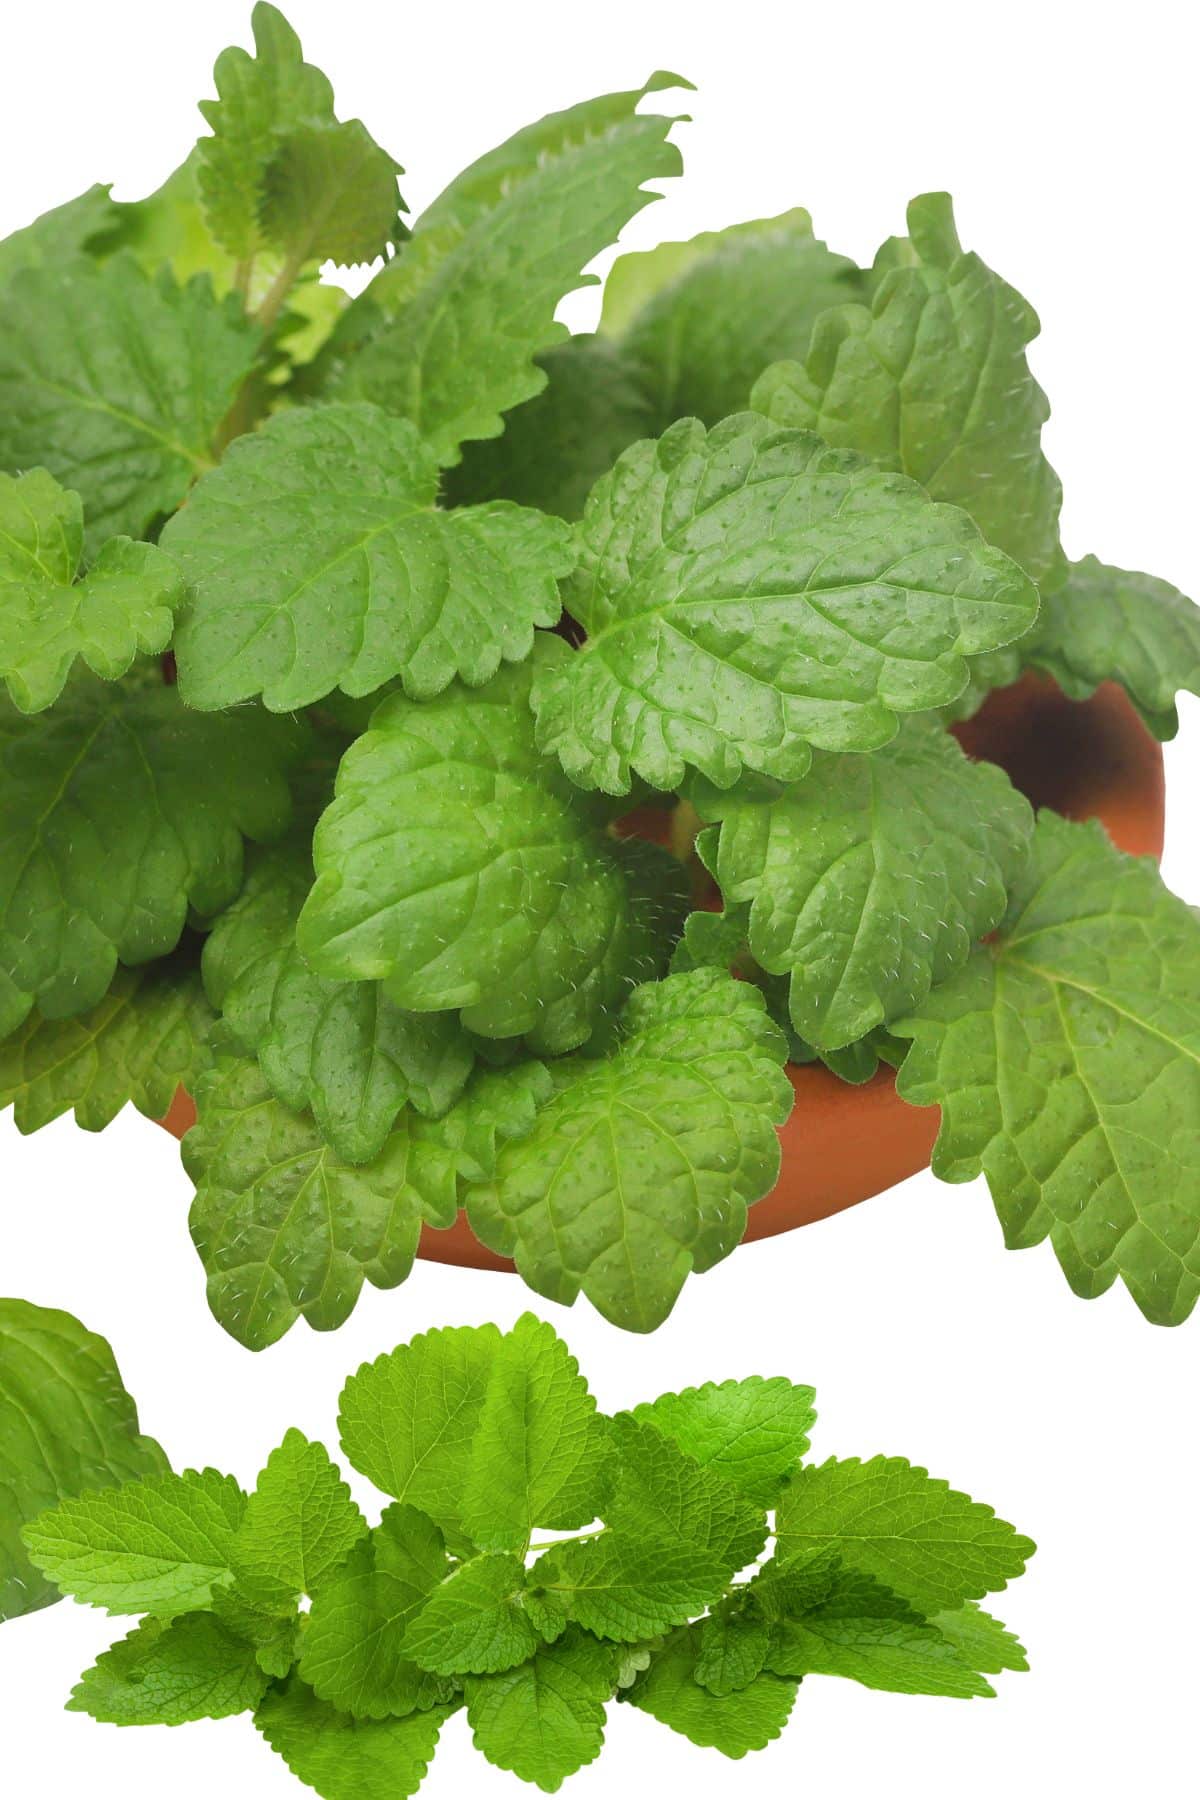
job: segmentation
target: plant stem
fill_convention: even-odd
[[[288,294],[298,277],[307,258],[305,253],[295,253],[287,258],[272,281],[261,303],[253,316],[255,321],[266,334],[274,325],[282,309]]]

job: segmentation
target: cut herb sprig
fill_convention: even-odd
[[[609,1705],[631,1704],[695,1742],[737,1759],[777,1738],[796,1705],[820,1704],[820,1684],[799,1691],[806,1675],[843,1677],[880,1690],[957,1698],[992,1697],[991,1675],[1027,1667],[1019,1643],[977,1603],[1020,1575],[1035,1546],[984,1507],[901,1458],[806,1460],[814,1392],[782,1378],[749,1378],[671,1393],[611,1418],[600,1414],[575,1361],[550,1327],[528,1314],[504,1335],[494,1326],[436,1329],[362,1367],[343,1388],[339,1425],[344,1456],[390,1498],[379,1522],[369,1525],[323,1447],[289,1430],[249,1493],[214,1471],[160,1474],[64,1502],[25,1528],[26,1551],[45,1578],[80,1601],[141,1620],[85,1673],[68,1706],[107,1724],[174,1724],[246,1712],[296,1775],[328,1800],[417,1791],[446,1720],[464,1710],[477,1749],[492,1763],[549,1792],[601,1753]]]

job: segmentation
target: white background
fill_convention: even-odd
[[[410,171],[401,186],[416,212],[470,159],[541,113],[669,66],[698,84],[679,134],[689,174],[625,234],[633,247],[805,203],[833,245],[866,261],[916,192],[945,185],[956,194],[962,237],[1033,299],[1044,324],[1032,361],[1055,406],[1046,441],[1066,485],[1065,544],[1200,590],[1196,525],[1196,260],[1194,59],[1184,44],[1184,8],[1147,0],[1130,10],[1037,2],[796,7],[546,3],[376,7],[363,0],[291,0],[308,55],[333,77],[342,116],[359,115]],[[647,1795],[662,1785],[773,1800],[811,1791],[951,1797],[1195,1791],[1198,1322],[1168,1333],[1145,1324],[1122,1291],[1088,1305],[1070,1296],[1048,1249],[1006,1254],[984,1187],[942,1188],[927,1174],[833,1221],[746,1249],[687,1290],[672,1319],[650,1340],[620,1336],[587,1309],[543,1308],[568,1338],[607,1409],[680,1385],[761,1371],[814,1382],[821,1410],[815,1452],[906,1454],[989,1502],[1040,1542],[1029,1576],[994,1606],[1027,1642],[1034,1672],[1005,1678],[993,1703],[894,1697],[811,1677],[781,1744],[736,1766],[621,1707],[602,1759],[568,1784],[572,1796]],[[211,1322],[185,1224],[189,1191],[172,1140],[129,1112],[95,1140],[65,1120],[27,1141],[0,1119],[0,1290],[71,1310],[111,1339],[143,1419],[179,1466],[210,1461],[248,1481],[289,1423],[332,1442],[340,1381],[363,1360],[433,1323],[514,1320],[526,1292],[513,1278],[423,1265],[397,1293],[366,1292],[349,1325],[325,1339],[299,1324],[282,1344],[253,1359]],[[157,185],[193,142],[215,52],[250,35],[244,4],[45,0],[6,12],[0,235],[100,178],[131,199]],[[0,1629],[0,1738],[7,1791],[17,1797],[289,1796],[302,1792],[244,1719],[170,1730],[117,1730],[59,1710],[77,1674],[123,1625],[68,1603]],[[1192,801],[1200,771],[1200,706],[1185,704],[1183,737],[1169,749],[1168,879],[1200,902]],[[523,1791],[474,1755],[461,1717],[450,1724],[424,1791],[432,1800]],[[564,313],[577,326],[595,318],[595,294],[576,296]]]

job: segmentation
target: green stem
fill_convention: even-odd
[[[307,258],[306,254],[296,253],[286,259],[270,285],[254,316],[255,321],[266,334],[275,324],[292,287],[297,280]]]
[[[224,451],[234,439],[252,429],[256,421],[260,390],[253,371],[242,385],[225,417],[218,428],[213,441],[214,460],[219,460]]]

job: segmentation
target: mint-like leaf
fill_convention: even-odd
[[[268,1460],[247,1503],[234,1545],[233,1564],[238,1587],[251,1602],[264,1608],[290,1611],[300,1595],[313,1595],[367,1533],[367,1525],[325,1449],[292,1428]]]
[[[412,1506],[398,1503],[388,1507],[369,1538],[354,1549],[341,1570],[324,1585],[313,1601],[300,1655],[299,1672],[321,1699],[358,1718],[397,1716],[445,1703],[452,1695],[445,1682],[421,1669],[404,1651],[404,1638],[408,1625],[450,1570],[438,1526]]]
[[[634,445],[593,492],[580,529],[581,559],[563,597],[589,638],[580,653],[561,643],[534,683],[539,741],[581,786],[625,794],[635,772],[663,791],[678,787],[689,764],[719,787],[730,787],[743,767],[789,781],[808,771],[812,746],[841,751],[875,749],[892,738],[899,715],[945,705],[967,682],[967,658],[1022,636],[1037,616],[1037,593],[1017,565],[985,543],[963,511],[933,504],[916,484],[803,432],[775,428],[761,416],[741,413],[706,433],[696,421],[681,421],[656,442]]]
[[[993,1695],[994,1691],[938,1629],[900,1597],[862,1570],[838,1569],[829,1594],[797,1618],[785,1618],[774,1625],[764,1666],[777,1675],[797,1679],[811,1673],[847,1678],[877,1690],[966,1698]]]
[[[462,1548],[461,1507],[477,1430],[503,1337],[495,1326],[443,1328],[420,1334],[393,1352],[363,1366],[346,1383],[341,1396],[339,1428],[341,1447],[351,1464],[387,1494],[423,1510]]]
[[[531,1568],[527,1613],[541,1635],[552,1639],[572,1620],[599,1637],[630,1645],[657,1636],[699,1613],[719,1599],[729,1580],[728,1564],[713,1552],[615,1530],[544,1552]]]
[[[781,1378],[752,1377],[665,1394],[633,1409],[632,1416],[672,1439],[694,1461],[717,1472],[748,1499],[765,1506],[773,1503],[784,1478],[791,1473],[808,1447],[808,1433],[815,1421],[814,1390]]]
[[[735,1486],[711,1467],[703,1466],[649,1424],[630,1414],[620,1414],[612,1421],[610,1429],[619,1461],[612,1494],[604,1509],[605,1520],[615,1531],[664,1544],[684,1545],[720,1560],[731,1576],[756,1558],[762,1549],[767,1528],[761,1507],[739,1493]]]
[[[296,936],[301,952],[318,972],[334,979],[383,980],[397,1005],[417,1012],[461,1007],[464,1025],[491,1038],[527,1034],[536,1050],[559,1054],[584,1042],[636,981],[658,972],[673,922],[686,910],[685,879],[676,862],[653,846],[617,842],[602,829],[607,812],[578,794],[553,762],[537,753],[529,704],[531,669],[507,668],[476,693],[453,690],[422,704],[394,694],[374,713],[371,728],[346,754],[339,773],[337,798],[318,826],[313,848],[318,880],[300,918]]]
[[[933,1168],[944,1179],[961,1181],[985,1173],[1010,1247],[1025,1247],[1049,1238],[1074,1291],[1090,1298],[1121,1278],[1147,1318],[1173,1324],[1188,1316],[1200,1294],[1200,1215],[1194,1195],[1200,1152],[1193,1127],[1200,1098],[1200,923],[1194,910],[1166,890],[1152,862],[1117,852],[1097,823],[1077,824],[1041,813],[1030,859],[997,937],[894,1031],[913,1041],[899,1078],[899,1092],[912,1103],[944,1108]]]
[[[961,1608],[933,1615],[930,1621],[970,1667],[984,1674],[1027,1670],[1029,1666],[1022,1646],[1011,1632],[974,1602],[968,1600]]]
[[[271,711],[284,711],[314,702],[338,687],[353,695],[369,694],[397,675],[422,699],[440,692],[457,674],[478,687],[502,664],[528,656],[535,625],[552,625],[562,610],[557,583],[574,561],[563,524],[506,503],[447,511],[437,509],[437,463],[410,423],[368,405],[286,411],[235,444],[165,531],[163,541],[193,587],[193,600],[175,639],[182,694],[189,704],[211,710],[261,693]]]
[[[296,1660],[303,1623],[298,1605],[293,1604],[284,1611],[260,1606],[249,1600],[236,1582],[214,1588],[211,1601],[211,1611],[233,1635],[251,1648],[258,1664],[265,1674],[281,1679],[288,1674]]]
[[[1200,694],[1200,610],[1183,593],[1162,579],[1113,567],[1090,556],[1070,565],[1065,583],[1045,597],[1038,626],[1027,653],[1029,661],[1050,673],[1070,699],[1086,700],[1103,681],[1114,680],[1123,685],[1148,727],[1160,738],[1170,739],[1178,729],[1176,695],[1182,690]]]
[[[494,1363],[476,1428],[461,1507],[462,1524],[470,1539],[482,1549],[525,1552],[535,1528],[566,1530],[588,1524],[599,1515],[605,1495],[609,1439],[577,1364],[549,1325],[526,1313],[503,1339]]]
[[[705,1689],[696,1678],[696,1668],[701,1649],[700,1628],[691,1625],[672,1634],[663,1647],[652,1655],[649,1666],[622,1698],[703,1747],[715,1748],[734,1759],[764,1747],[779,1735],[791,1714],[798,1683],[763,1672],[747,1685],[722,1697]]]
[[[706,1270],[731,1252],[745,1229],[747,1207],[768,1191],[778,1175],[779,1151],[775,1128],[787,1115],[794,1096],[781,1065],[786,1049],[756,990],[717,971],[701,970],[640,987],[627,1004],[612,1054],[556,1066],[557,1091],[526,1135],[502,1146],[493,1178],[467,1190],[467,1205],[473,1228],[490,1246],[513,1257],[534,1290],[568,1304],[582,1291],[606,1317],[628,1329],[650,1331],[668,1315],[689,1272]],[[668,1108],[669,1133],[658,1122],[659,1107]]]
[[[20,711],[40,712],[57,699],[77,658],[108,681],[126,673],[138,653],[161,652],[171,637],[174,614],[186,595],[183,579],[173,562],[156,547],[122,538],[108,540],[85,576],[77,582],[83,539],[83,510],[79,497],[61,488],[45,470],[35,469],[16,479],[0,474],[0,674]]]
[[[580,272],[654,196],[643,184],[679,172],[679,155],[667,138],[673,119],[634,111],[644,95],[679,82],[675,76],[655,76],[642,89],[604,96],[547,118],[515,135],[460,174],[417,222],[405,249],[368,287],[335,335],[324,365],[326,390],[339,399],[369,399],[414,422],[442,464],[454,463],[463,440],[493,437],[503,429],[503,413],[539,392],[547,379],[532,359],[566,334],[553,315],[565,294],[588,282]]]
[[[542,391],[505,415],[503,436],[464,444],[461,462],[445,475],[446,494],[457,505],[505,499],[574,521],[581,517],[590,491],[632,441],[655,434],[655,415],[637,364],[617,346],[598,336],[576,334],[535,358],[547,382]]]
[[[0,1299],[0,1622],[44,1607],[59,1597],[56,1587],[37,1570],[21,1540],[21,1528],[63,1499],[163,1471],[167,1461],[156,1441],[139,1433],[137,1409],[124,1387],[109,1344],[65,1312],[41,1308],[21,1299]]]
[[[74,198],[48,211],[0,241],[0,289],[20,270],[29,267],[56,267],[73,256],[90,250],[95,240],[104,238],[114,227],[120,215],[118,205],[111,200],[109,186],[97,183]]]
[[[246,1498],[232,1478],[208,1470],[159,1475],[67,1499],[26,1527],[22,1536],[32,1561],[57,1587],[81,1601],[116,1614],[145,1612],[167,1618],[209,1605],[214,1587],[229,1582],[235,1535],[245,1512]]]
[[[714,868],[726,905],[749,905],[748,940],[753,957],[771,974],[790,977],[789,1012],[796,1032],[820,1050],[838,1050],[919,1005],[933,984],[946,978],[1005,914],[1009,887],[1024,863],[1034,823],[1029,805],[994,764],[969,761],[951,737],[923,721],[910,721],[893,741],[869,756],[818,754],[807,777],[780,790],[772,784],[744,782],[727,795],[706,786],[694,796],[704,817],[721,821]]]
[[[798,207],[777,217],[750,221],[680,243],[667,243],[618,258],[606,280],[602,330],[619,332],[620,349],[637,365],[654,408],[655,433],[685,415],[710,425],[749,406],[753,385],[770,363],[806,354],[814,322],[824,310],[863,298],[864,279],[849,259],[836,254],[814,236],[811,216]]]
[[[202,968],[206,992],[240,1049],[255,1054],[274,1095],[294,1111],[311,1110],[323,1138],[344,1161],[368,1163],[380,1153],[406,1101],[425,1117],[441,1117],[460,1095],[474,1064],[473,1044],[455,1014],[415,1014],[398,1007],[376,982],[329,980],[313,973],[295,945],[295,924],[313,879],[310,837],[304,830],[248,857],[246,879],[236,901],[219,916],[203,947]]]
[[[985,537],[1020,563],[1035,581],[1062,579],[1062,555],[1057,534],[1062,485],[1042,454],[1040,439],[1049,406],[1026,361],[1025,348],[1040,330],[1037,316],[1023,297],[958,242],[949,195],[928,193],[914,200],[908,209],[909,240],[882,258],[872,305],[836,307],[817,320],[805,360],[767,370],[751,402],[778,424],[811,429],[832,445],[857,450],[921,483],[936,500],[953,502],[971,514]]]
[[[777,1507],[776,1530],[781,1558],[821,1548],[834,1548],[850,1568],[868,1574],[917,1606],[939,1612],[1001,1588],[1020,1575],[1035,1546],[988,1508],[900,1458],[876,1457],[868,1461],[836,1459],[800,1470],[786,1486]]]
[[[84,1675],[67,1702],[67,1710],[84,1713],[101,1722],[120,1725],[179,1724],[205,1719],[219,1719],[255,1709],[264,1695],[270,1678],[258,1664],[253,1647],[237,1638],[212,1614],[198,1611],[168,1622],[151,1617],[100,1657]]]
[[[458,1566],[448,1575],[407,1625],[401,1645],[405,1654],[431,1673],[446,1675],[501,1672],[525,1661],[537,1649],[538,1637],[521,1604],[525,1575],[524,1562],[518,1557],[507,1553],[481,1556]]]
[[[304,61],[299,39],[279,10],[261,0],[252,13],[256,55],[234,46],[222,52],[213,71],[219,99],[201,102],[200,110],[213,133],[198,144],[198,180],[209,229],[223,248],[236,258],[248,260],[263,243],[262,216],[267,199],[267,177],[283,134],[310,121],[333,122],[333,91],[323,73]]]
[[[306,121],[287,134],[265,175],[265,194],[260,219],[265,238],[283,248],[292,267],[312,261],[351,265],[372,261],[397,235],[397,210],[402,206],[395,183],[400,166],[376,143],[359,120],[336,123]]]
[[[724,1697],[749,1687],[764,1670],[771,1647],[771,1631],[767,1622],[751,1611],[740,1609],[730,1603],[713,1611],[699,1624],[694,1675],[697,1682],[715,1696]]]
[[[255,1062],[223,1053],[195,1091],[200,1122],[184,1138],[183,1157],[197,1188],[191,1214],[191,1233],[207,1272],[209,1304],[218,1320],[241,1342],[256,1350],[276,1341],[302,1314],[315,1329],[334,1329],[350,1314],[365,1279],[382,1288],[397,1286],[409,1274],[425,1220],[448,1228],[457,1212],[455,1163],[412,1113],[402,1113],[379,1155],[365,1165],[348,1164],[325,1143],[311,1118],[291,1112],[276,1100]]]
[[[47,1019],[32,1011],[12,1035],[0,1040],[0,1108],[12,1105],[16,1129],[29,1134],[70,1110],[83,1130],[102,1131],[127,1102],[154,1120],[165,1115],[179,1085],[191,1091],[210,1062],[209,1036],[215,1022],[192,959],[185,950],[137,969],[118,969],[106,994],[90,1011],[68,1019]]]
[[[597,1758],[603,1745],[605,1707],[616,1686],[613,1650],[574,1630],[552,1645],[540,1647],[528,1662],[501,1674],[467,1676],[464,1682],[467,1712],[476,1747],[490,1762],[551,1793],[570,1775]]]
[[[255,1725],[293,1773],[326,1800],[403,1800],[415,1793],[423,1780],[449,1709],[444,1708],[412,1714],[401,1719],[358,1720],[322,1702],[294,1672],[286,1682],[269,1688],[255,1716]]]
[[[285,775],[303,753],[307,736],[300,725],[249,708],[219,721],[189,712],[151,668],[111,685],[77,675],[52,710],[32,720],[0,704],[0,769],[4,782],[0,814],[0,1036],[17,1028],[36,1000],[46,1018],[74,1017],[98,1004],[112,982],[118,961],[138,965],[174,949],[191,908],[202,914],[217,911],[234,897],[241,882],[243,838],[267,839],[282,834],[292,809]]]
[[[198,476],[212,464],[212,440],[254,362],[260,337],[234,296],[218,302],[208,279],[200,276],[180,287],[166,270],[151,279],[127,251],[100,266],[83,259],[18,274],[0,295],[0,468],[12,471],[44,466],[57,481],[81,495],[85,511],[84,551],[89,559],[115,534],[140,537],[179,505]]]

